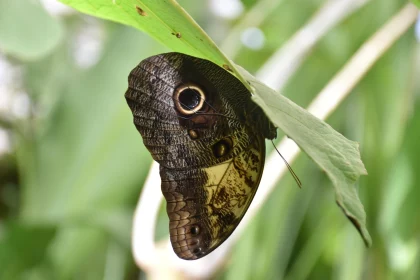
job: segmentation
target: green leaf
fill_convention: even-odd
[[[412,1],[416,6],[420,8],[420,0],[412,0]]]
[[[17,1],[0,1],[0,50],[6,53],[17,57],[24,60],[34,60],[47,54],[58,45],[63,37],[63,28],[59,21],[48,14],[37,1],[25,0]]]
[[[0,279],[20,279],[17,277],[43,262],[48,246],[55,236],[56,230],[52,227],[36,226],[32,226],[17,224],[8,225],[4,237],[0,239]]]
[[[187,13],[173,0],[164,0],[160,1],[150,0],[117,0],[113,1],[97,0],[86,1],[82,0],[60,0],[60,1],[86,13],[132,26],[145,32],[173,50],[209,60],[222,67],[230,69],[253,94],[254,101],[261,106],[271,120],[300,146],[328,175],[335,187],[337,203],[360,232],[365,242],[369,246],[371,242],[370,237],[365,225],[365,212],[357,194],[356,182],[360,175],[367,173],[360,158],[357,143],[348,140],[328,125],[278,93],[258,81],[248,73],[228,60],[212,41]]]
[[[260,82],[245,70],[239,67],[239,70],[250,83],[254,90],[253,100],[261,107],[274,124],[278,127],[299,145],[300,148],[308,155],[325,171],[335,187],[336,197],[336,201],[345,214],[357,228],[361,234],[367,246],[371,245],[371,239],[366,227],[366,217],[363,206],[358,197],[357,187],[356,182],[361,175],[366,175],[367,172],[360,158],[358,143],[349,140],[339,133],[326,123],[317,118],[282,95]]]
[[[73,7],[81,12],[128,25],[136,28],[148,34],[155,39],[172,50],[209,60],[220,66],[231,69],[238,78],[245,84],[246,84],[233,65],[227,57],[222,53],[211,39],[179,4],[174,0],[164,0],[160,1],[152,0],[92,0],[88,1],[82,0],[59,0],[63,3]]]

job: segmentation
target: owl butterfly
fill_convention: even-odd
[[[129,75],[129,87],[125,94],[127,102],[133,114],[134,122],[154,160],[160,163],[161,188],[167,203],[167,211],[170,221],[169,227],[172,246],[178,257],[188,260],[198,259],[210,253],[227,239],[237,226],[247,210],[257,190],[263,170],[265,157],[265,138],[272,139],[276,137],[276,129],[263,112],[251,99],[251,94],[240,81],[224,69],[209,61],[178,53],[167,53],[150,57],[142,61]]]

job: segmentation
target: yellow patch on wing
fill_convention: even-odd
[[[211,230],[212,239],[212,243],[210,247],[217,246],[227,238],[232,232],[244,215],[254,196],[260,180],[264,164],[265,150],[257,147],[253,147],[241,153],[235,157],[218,165],[204,169],[208,177],[208,183],[204,188],[207,194],[206,206],[208,215],[207,219]]]

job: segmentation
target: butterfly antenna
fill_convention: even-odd
[[[302,186],[302,184],[300,180],[289,164],[281,154],[274,143],[272,139],[271,141],[275,149],[282,159],[286,165],[289,171],[293,177],[300,189]]]

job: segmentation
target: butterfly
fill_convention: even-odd
[[[167,203],[167,213],[169,217],[169,230],[172,247],[179,258],[190,260],[198,259],[210,253],[225,241],[235,229],[245,214],[257,190],[263,172],[265,156],[265,139],[274,139],[276,135],[276,128],[257,105],[251,99],[251,94],[241,82],[224,68],[206,60],[179,53],[165,53],[147,58],[131,71],[129,78],[129,86],[125,94],[126,101],[132,112],[135,126],[142,136],[143,142],[153,157],[160,165],[161,189]]]

